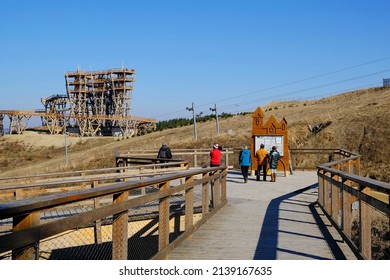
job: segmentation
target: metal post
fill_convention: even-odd
[[[197,134],[196,121],[196,117],[194,104],[192,101],[192,106],[191,108],[187,107],[185,108],[189,111],[192,111],[193,113],[194,129],[194,137],[197,142]]]
[[[214,108],[210,108],[211,111],[215,111],[216,119],[216,123],[217,135],[221,134],[220,133],[219,126],[218,116],[217,109],[216,103]]]

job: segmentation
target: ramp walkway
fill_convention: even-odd
[[[319,260],[356,259],[353,253],[316,204],[318,196],[318,178],[316,171],[295,171],[293,175],[282,177],[279,173],[276,182],[256,181],[252,175],[246,184],[238,171],[230,171],[227,180],[228,204],[170,253],[168,259],[175,260]]]

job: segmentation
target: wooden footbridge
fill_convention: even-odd
[[[117,155],[118,168],[28,176],[13,178],[1,178],[0,229],[0,259],[164,259],[179,260],[183,259],[240,260],[262,259],[279,260],[388,259],[390,246],[389,203],[390,185],[386,183],[358,176],[360,163],[358,155],[339,149],[328,150],[293,150],[292,156],[308,153],[331,155],[332,161],[318,166],[317,170],[299,171],[295,168],[292,173],[278,174],[276,182],[256,181],[253,175],[246,184],[239,172],[225,166],[209,168],[196,167],[196,163],[178,159],[162,164],[152,158]],[[198,157],[201,152],[194,152]]]

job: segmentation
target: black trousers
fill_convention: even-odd
[[[241,171],[244,178],[245,183],[248,179],[248,174],[249,166],[241,166]]]
[[[257,169],[256,180],[259,181],[260,181],[260,173],[262,170],[263,174],[263,181],[266,181],[267,167],[267,165],[258,165]]]

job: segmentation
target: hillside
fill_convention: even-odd
[[[390,118],[390,88],[371,88],[341,94],[317,100],[280,102],[276,101],[261,107],[267,120],[272,114],[278,121],[283,117],[287,120],[289,128],[289,148],[303,147],[308,148],[342,148],[362,154],[362,175],[384,181],[390,182],[389,160],[390,156],[390,129],[388,125]],[[193,141],[193,126],[182,127],[151,133],[143,136],[126,138],[106,137],[85,138],[77,137],[67,137],[69,165],[65,166],[64,136],[39,134],[28,130],[22,135],[6,135],[0,138],[0,176],[7,176],[69,170],[75,170],[114,166],[114,150],[141,149],[158,149],[163,141],[173,148],[210,148],[215,140],[224,147],[230,147],[239,148],[249,143],[251,135],[251,115],[247,114],[220,120],[220,135],[216,136],[215,120],[204,123],[197,123],[198,132],[198,142]],[[328,122],[332,123],[315,135],[307,127]]]

